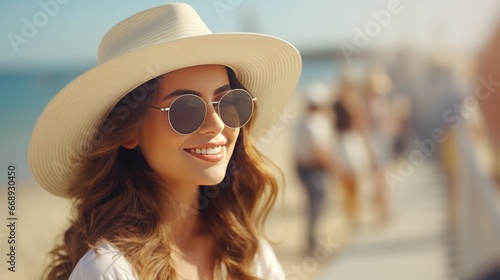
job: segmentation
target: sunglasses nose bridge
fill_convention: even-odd
[[[224,129],[225,125],[220,115],[217,105],[220,102],[205,102],[205,117],[203,122],[201,126],[198,130],[198,132],[204,134],[204,133],[213,132],[217,134],[221,132]]]
[[[219,118],[221,118],[220,113],[219,107],[220,101],[210,101],[205,103],[206,110],[206,114],[213,112],[217,114]]]

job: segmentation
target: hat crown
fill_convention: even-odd
[[[188,37],[211,34],[212,33],[194,9],[190,5],[181,3],[175,3],[149,9],[136,14],[124,20],[108,31],[101,41],[98,53],[98,63],[100,64],[123,54],[150,46]]]

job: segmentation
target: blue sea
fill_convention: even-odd
[[[38,117],[54,95],[72,80],[91,67],[73,67],[66,69],[44,69],[32,70],[0,71],[0,133],[1,137],[0,154],[0,180],[5,181],[8,166],[13,164],[17,166],[18,177],[29,182],[33,180],[28,166],[27,153],[31,133]],[[334,62],[322,59],[304,59],[303,64],[303,69],[300,81],[299,87],[313,80],[330,81],[338,76],[338,67]]]

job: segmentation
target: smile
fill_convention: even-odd
[[[204,148],[188,149],[189,152],[201,155],[212,155],[221,153],[222,149],[222,146],[216,146],[218,147],[208,148]]]
[[[195,157],[204,161],[215,163],[221,161],[224,157],[224,151],[223,146],[219,145],[219,146],[192,148],[185,149],[186,152]]]

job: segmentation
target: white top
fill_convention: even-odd
[[[69,280],[138,280],[135,276],[132,267],[118,249],[109,243],[105,242],[97,246],[98,256],[93,250],[89,249],[83,257],[81,258],[70,276]],[[285,280],[285,274],[272,248],[268,242],[264,240],[260,240],[260,247],[258,252],[255,257],[254,262],[253,272],[255,276],[264,280]]]
[[[318,111],[314,112],[310,112],[298,118],[294,131],[294,144],[296,148],[294,149],[295,157],[298,163],[304,166],[314,166],[317,162],[315,155],[315,151],[320,151],[328,155],[332,152],[333,148],[334,137],[333,126],[327,116],[322,111]]]

